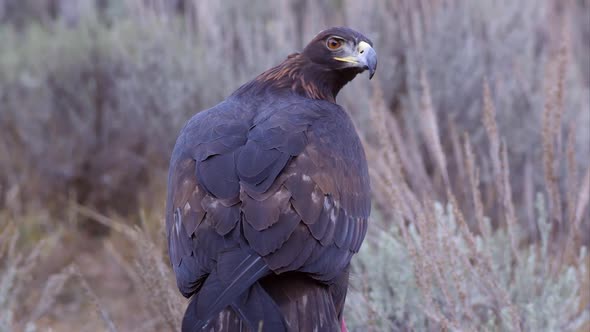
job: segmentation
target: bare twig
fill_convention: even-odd
[[[69,273],[76,276],[80,284],[84,290],[88,298],[94,306],[96,310],[109,332],[116,332],[117,330],[114,323],[105,307],[101,304],[99,299],[87,282],[85,278],[76,265],[72,264],[69,268]]]
[[[420,82],[422,89],[421,109],[422,113],[421,121],[422,127],[422,132],[427,143],[427,147],[434,157],[440,173],[443,178],[446,187],[450,187],[450,181],[446,166],[446,157],[440,140],[438,124],[432,103],[429,84],[428,83],[425,71],[421,70]]]

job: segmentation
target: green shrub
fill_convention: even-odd
[[[34,26],[21,33],[2,28],[3,50],[0,54],[1,132],[0,183],[6,188],[19,187],[22,196],[53,201],[73,195],[81,202],[106,210],[113,210],[120,213],[136,212],[138,193],[147,190],[150,177],[165,178],[165,170],[176,132],[189,116],[213,102],[211,98],[220,98],[210,91],[203,91],[199,67],[194,65],[199,53],[197,48],[174,37],[175,28],[151,34],[147,28],[125,20],[108,29],[90,19],[85,25],[72,30],[56,23],[50,31]]]
[[[550,229],[542,196],[539,194],[537,214],[538,225],[543,239],[539,244],[523,245],[513,252],[510,237],[506,229],[497,229],[490,238],[475,237],[477,252],[470,252],[469,238],[461,231],[452,207],[445,208],[439,203],[422,207],[435,210],[435,217],[423,230],[430,234],[421,233],[413,224],[407,225],[408,238],[404,238],[402,227],[397,223],[384,223],[378,216],[372,220],[374,227],[382,228],[380,232],[374,232],[353,262],[352,286],[347,299],[346,318],[351,330],[366,331],[436,331],[443,327],[458,330],[514,331],[520,329],[511,315],[511,309],[520,322],[521,329],[525,331],[576,331],[590,318],[588,310],[581,310],[581,290],[589,276],[585,268],[586,248],[582,248],[572,265],[556,266],[556,258],[548,252]],[[477,264],[485,264],[486,256],[490,258],[490,270]],[[505,300],[503,292],[510,297]],[[420,284],[422,279],[429,284]]]

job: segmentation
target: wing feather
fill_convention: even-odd
[[[226,102],[209,111],[197,114],[182,131],[177,142],[171,161],[166,219],[170,258],[176,273],[179,288],[186,297],[208,286],[207,277],[220,270],[220,257],[230,250],[237,250],[236,254],[256,259],[261,269],[267,268],[276,274],[302,270],[321,282],[333,282],[345,272],[353,254],[358,251],[366,233],[368,216],[370,211],[370,193],[367,168],[363,150],[350,119],[339,106],[326,102],[305,100],[278,107],[272,104],[256,114],[235,108],[236,102]],[[234,275],[231,269],[223,268],[227,275],[221,276],[237,283],[249,276]],[[218,285],[202,293],[213,299],[222,288]],[[250,284],[256,284],[256,280],[244,279]]]

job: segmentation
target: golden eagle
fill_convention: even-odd
[[[299,53],[292,54],[279,65],[266,71],[242,86],[223,102],[192,117],[181,131],[171,157],[168,182],[166,225],[170,258],[180,292],[191,299],[182,322],[182,331],[337,331],[345,327],[342,315],[348,283],[349,260],[359,249],[366,233],[371,204],[369,178],[364,150],[349,116],[335,101],[338,91],[359,73],[368,70],[372,78],[378,62],[371,41],[359,32],[345,27],[337,27],[322,31]]]

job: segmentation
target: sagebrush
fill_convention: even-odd
[[[180,0],[171,1],[57,0],[0,0],[0,330],[177,330],[186,302],[177,292],[169,270],[163,228],[163,204],[169,154],[181,125],[193,114],[214,105],[246,81],[299,49],[321,28],[347,24],[372,37],[379,57],[379,68],[372,84],[351,83],[339,96],[339,103],[349,110],[364,140],[371,171],[374,207],[369,234],[354,264],[345,316],[350,328],[356,331],[406,330],[579,331],[589,327],[588,260],[584,247],[589,244],[590,141],[590,67],[587,60],[590,49],[590,1],[563,2],[556,0],[484,1],[372,0],[368,1],[298,0],[231,2]],[[77,229],[84,223],[114,229],[109,237],[98,239]]]

